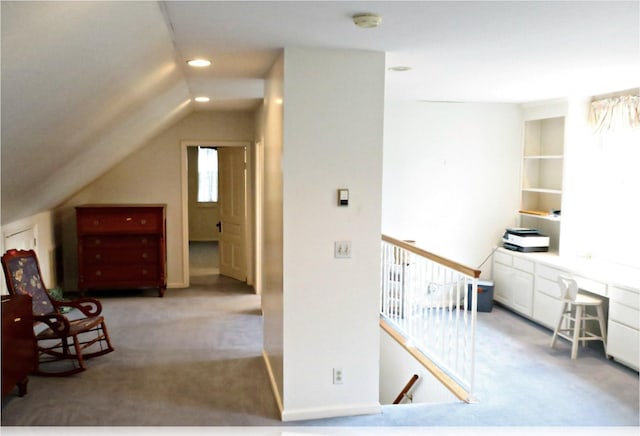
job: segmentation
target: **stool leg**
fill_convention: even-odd
[[[577,359],[579,341],[580,333],[582,322],[582,316],[583,306],[578,304],[576,306],[576,311],[574,324],[573,339],[571,355],[571,359],[573,360]]]
[[[562,301],[562,305],[560,313],[556,328],[555,328],[551,343],[551,348],[554,348],[557,338],[559,330],[562,328],[562,324],[565,317],[564,316],[566,309],[566,303]]]
[[[604,312],[602,305],[603,304],[598,304],[600,305],[596,306],[598,319],[600,327],[602,337],[602,341],[604,346],[605,356],[607,358],[609,358],[607,351],[607,336],[605,323]]]

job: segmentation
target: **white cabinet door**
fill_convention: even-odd
[[[610,356],[635,369],[638,369],[640,365],[640,336],[639,331],[623,325],[610,319],[608,325],[608,334],[607,351]]]
[[[493,266],[494,299],[499,302],[527,316],[531,317],[533,312],[533,275],[503,264],[495,262]]]
[[[494,263],[493,268],[494,294],[494,300],[506,305],[511,306],[511,292],[510,292],[513,272],[513,268],[504,265],[500,263]]]
[[[513,280],[511,292],[512,292],[512,304],[514,309],[529,317],[531,317],[533,313],[533,274],[527,273],[521,271],[515,270],[513,276]]]

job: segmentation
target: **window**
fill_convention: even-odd
[[[218,201],[218,158],[217,149],[209,147],[202,147],[198,146],[198,202],[206,203]]]

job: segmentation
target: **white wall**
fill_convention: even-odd
[[[181,140],[197,140],[206,141],[224,140],[253,141],[253,117],[251,113],[241,112],[211,112],[195,112],[185,117],[152,139],[109,171],[81,190],[56,209],[56,220],[62,227],[62,239],[64,258],[65,289],[74,289],[77,285],[77,264],[75,218],[75,206],[88,203],[167,203],[167,275],[168,287],[184,287],[183,252],[183,234],[181,176]]]
[[[383,200],[382,228],[384,233],[396,238],[415,240],[419,247],[471,267],[477,267],[500,241],[505,228],[516,225],[519,197],[522,142],[522,116],[519,106],[507,104],[399,102],[387,102],[385,110]],[[490,261],[483,266],[483,277],[490,277]]]
[[[382,168],[382,142],[385,58],[383,53],[349,50],[284,49],[284,121],[282,167],[283,223],[283,419],[290,420],[379,412],[378,387],[379,365],[379,335],[378,331]],[[352,241],[352,258],[334,259],[334,241]],[[350,206],[337,207],[337,188],[350,189]],[[345,376],[343,384],[333,385],[333,368],[340,368]]]
[[[564,257],[582,257],[617,263],[640,269],[640,255],[636,252],[640,242],[640,233],[635,230],[637,226],[640,203],[637,199],[640,188],[640,173],[637,168],[640,161],[640,134],[639,130],[601,134],[596,134],[587,123],[591,97],[570,99],[567,104],[566,135],[564,168],[560,255]]]
[[[263,213],[261,219],[263,242],[261,249],[262,266],[261,270],[262,276],[259,280],[262,285],[263,334],[263,350],[273,388],[281,413],[284,384],[283,353],[284,342],[283,327],[283,205],[283,171],[282,167],[283,147],[283,96],[284,60],[282,55],[272,67],[265,82],[265,98],[263,110],[264,166]]]
[[[385,404],[392,404],[395,399],[413,375],[417,374],[419,378],[410,391],[413,400],[404,399],[401,404],[411,403],[415,404],[422,403],[439,403],[448,402],[453,403],[461,401],[438,380],[417,360],[409,353],[394,339],[385,331],[381,327],[380,332],[380,403]]]

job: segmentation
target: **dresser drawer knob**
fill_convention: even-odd
[[[144,225],[147,223],[147,220],[145,219],[141,219],[140,222],[143,226]]]
[[[101,271],[99,270],[98,269],[95,273],[96,276],[101,276]]]
[[[142,252],[142,257],[143,259],[147,259],[148,257],[148,255],[145,251],[143,254]]]
[[[102,259],[101,258],[101,254],[96,254],[95,258],[98,260]]]
[[[23,319],[20,317],[16,317],[15,319],[14,317],[14,322],[16,322],[16,323],[21,321]]]
[[[145,269],[143,269],[142,272],[143,275],[147,275],[148,273],[149,272]]]
[[[124,219],[128,222],[133,220],[132,219],[131,217],[130,217],[128,217]]]

